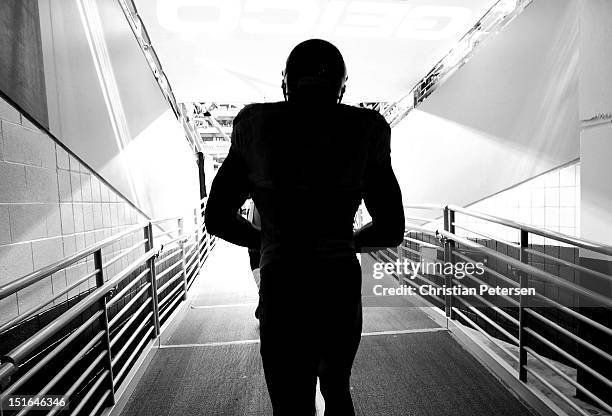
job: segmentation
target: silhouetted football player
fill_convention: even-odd
[[[230,150],[213,183],[205,214],[207,231],[235,244],[261,250],[260,319],[261,355],[267,385],[275,415],[315,415],[315,378],[319,377],[327,416],[354,414],[349,384],[352,364],[359,345],[362,323],[361,298],[361,269],[355,253],[401,244],[404,231],[404,218],[400,188],[391,167],[389,125],[380,114],[372,110],[340,104],[344,92],[347,75],[343,57],[336,47],[324,40],[312,39],[298,44],[288,56],[282,84],[285,102],[252,104],[245,107],[235,118]],[[261,230],[236,213],[248,195],[252,196],[261,218]],[[373,221],[354,233],[353,222],[356,211],[363,198]]]

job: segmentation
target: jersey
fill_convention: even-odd
[[[354,256],[353,222],[357,208],[368,189],[382,186],[379,182],[390,178],[380,178],[380,172],[391,171],[390,140],[391,130],[385,119],[376,111],[342,104],[308,107],[289,102],[249,104],[235,117],[230,150],[225,163],[236,166],[235,172],[241,172],[242,178],[236,178],[234,185],[246,195],[252,196],[261,218],[261,266],[282,259],[286,260],[306,256],[309,260]]]

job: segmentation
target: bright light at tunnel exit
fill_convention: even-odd
[[[157,17],[161,26],[170,32],[215,35],[225,35],[236,32],[254,35],[306,35],[375,38],[392,38],[418,40],[443,40],[457,35],[465,26],[472,16],[472,11],[467,7],[436,4],[426,5],[418,5],[402,1],[357,1],[337,0],[329,1],[309,0],[157,0]]]

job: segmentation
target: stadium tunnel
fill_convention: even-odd
[[[392,163],[402,190],[407,229],[401,246],[360,255],[364,321],[361,342],[350,382],[357,415],[612,415],[612,165],[612,31],[612,2],[605,0],[366,0],[362,1],[182,0],[3,0],[0,11],[0,414],[140,415],[144,414],[267,415],[272,413],[259,356],[258,321],[252,316],[259,297],[246,250],[209,235],[203,219],[211,182],[228,152],[234,117],[247,103],[282,100],[280,73],[289,50],[301,40],[316,37],[332,40],[345,55],[349,76],[344,102],[380,112],[392,128]],[[363,204],[355,217],[356,228],[370,219]],[[326,404],[317,390],[317,414],[322,415]],[[242,214],[250,218],[253,205],[246,204]]]

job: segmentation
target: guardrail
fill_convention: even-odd
[[[217,240],[207,233],[204,223],[204,198],[194,210],[193,231],[186,233],[183,219],[175,218],[156,220],[132,227],[48,266],[0,287],[0,299],[33,287],[38,282],[61,271],[83,272],[73,283],[40,304],[24,312],[0,327],[0,337],[3,347],[0,366],[0,401],[2,415],[9,414],[23,415],[33,410],[41,410],[40,401],[31,400],[27,405],[11,410],[11,399],[25,395],[38,397],[50,395],[59,399],[43,409],[50,415],[60,413],[95,415],[115,403],[115,392],[124,386],[139,357],[152,345],[181,304],[186,301],[188,292]],[[44,316],[55,310],[49,305],[60,300],[60,310],[54,317],[14,345],[14,337],[19,338],[24,326],[33,319],[44,320]],[[67,295],[88,282],[93,286],[70,300]],[[118,245],[124,246],[117,255],[104,252]]]
[[[483,262],[484,274],[465,273],[464,278],[458,279],[454,273],[420,273],[413,279],[394,273],[399,282],[414,287],[418,294],[423,286],[449,290],[433,290],[434,295],[423,296],[444,311],[447,319],[457,321],[474,329],[509,357],[520,381],[527,384],[529,375],[552,393],[572,411],[585,416],[591,414],[565,394],[534,365],[528,366],[528,356],[538,362],[540,367],[552,372],[576,391],[579,397],[612,414],[609,396],[605,392],[612,387],[609,368],[612,361],[611,346],[608,340],[612,337],[609,318],[612,298],[608,290],[596,290],[597,284],[589,286],[586,282],[591,280],[610,285],[612,276],[576,261],[581,250],[603,256],[612,256],[612,247],[452,205],[448,206],[427,204],[405,206],[409,209],[431,211],[441,214],[430,217],[426,214],[405,217],[425,224],[408,224],[402,245],[398,248],[378,251],[374,256],[378,261],[409,261],[448,264]],[[516,241],[504,240],[457,220],[456,216],[494,224],[516,231]],[[482,287],[493,288],[496,284],[505,288],[533,289],[535,294],[503,295],[472,294],[464,296],[459,288]],[[570,376],[558,366],[557,361],[578,370],[578,377]],[[533,244],[533,236],[540,237],[553,244]],[[461,231],[468,236],[459,236]],[[504,360],[499,354],[497,360]]]

